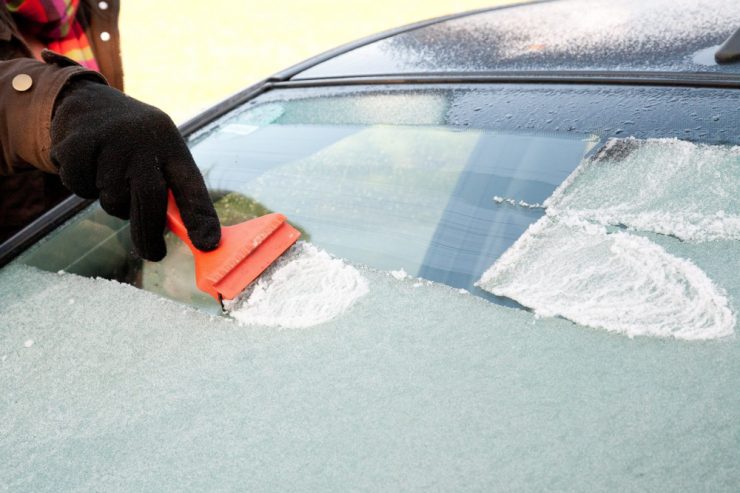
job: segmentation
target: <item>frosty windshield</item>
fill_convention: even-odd
[[[554,88],[487,89],[289,96],[281,90],[266,94],[194,136],[191,144],[225,225],[278,209],[303,231],[303,239],[260,277],[232,318],[210,315],[159,295],[219,311],[214,301],[196,292],[190,255],[178,239],[168,238],[169,255],[163,263],[144,263],[130,255],[127,225],[92,206],[0,271],[0,458],[0,472],[11,490],[390,490],[561,490],[732,491],[740,480],[737,426],[740,420],[740,343],[735,335],[740,294],[740,157],[728,99],[740,97],[711,90],[638,88],[570,88],[554,99]],[[676,129],[668,111],[698,123]],[[481,298],[524,307],[513,309]]]
[[[610,135],[607,125],[586,113],[580,120],[555,107],[550,93],[535,89],[526,94],[520,89],[443,91],[439,90],[350,92],[338,89],[302,92],[277,91],[258,98],[190,137],[191,149],[205,177],[223,224],[230,224],[275,210],[286,214],[311,245],[354,264],[447,284],[496,302],[561,316],[590,325],[620,326],[581,314],[585,302],[574,294],[590,283],[554,287],[533,276],[517,278],[536,293],[525,295],[513,288],[520,286],[497,261],[520,239],[527,241],[546,219],[559,221],[561,211],[577,211],[579,220],[608,228],[627,228],[650,243],[668,242],[666,254],[702,241],[702,252],[722,242],[736,242],[737,198],[736,146],[704,146],[654,139],[632,140]],[[129,254],[127,223],[109,217],[93,206],[19,260],[48,270],[114,278],[175,299],[215,310],[219,307],[195,288],[191,254],[177,238],[167,237],[169,256],[158,264],[140,262]],[[724,284],[709,293],[708,310],[718,317],[709,330],[724,335],[734,326],[734,317],[725,313],[732,303],[723,293],[734,288]],[[585,237],[568,246],[545,243],[524,259],[538,252],[545,267],[556,250],[568,257],[589,243]],[[683,91],[677,111],[690,111],[707,104],[715,93]],[[542,98],[537,121],[523,111],[502,114],[499,107],[532,101],[539,94]],[[567,289],[574,297],[569,306],[556,308],[541,297],[550,287],[553,294]],[[585,106],[598,103],[607,91],[586,89],[561,97],[578,99]],[[633,134],[648,137],[658,131],[649,114],[638,123],[627,120]],[[655,100],[649,92],[612,91],[636,103]],[[611,293],[608,281],[619,278],[617,263],[614,270],[593,281]],[[638,290],[631,297],[607,300],[620,305],[642,302],[646,293]],[[673,333],[677,320],[671,320],[668,328],[657,325],[640,329],[649,333]],[[717,113],[704,124],[715,125],[725,117]],[[673,281],[687,282],[682,273]],[[617,239],[608,230],[604,239]],[[557,130],[570,121],[565,133]],[[665,129],[660,136],[676,135]],[[574,230],[562,233],[574,238]]]
[[[483,273],[531,224],[544,215],[543,203],[563,180],[571,173],[596,141],[593,137],[475,130],[462,131],[441,125],[325,124],[284,123],[306,104],[302,103],[258,106],[224,121],[205,138],[197,139],[191,150],[201,167],[223,222],[228,224],[273,211],[284,213],[303,234],[303,239],[339,257],[382,270],[395,270],[470,291],[493,300],[498,298],[474,285]],[[88,245],[75,242],[77,253],[57,247],[64,241],[52,237],[35,255],[34,265],[48,266],[50,259],[71,255],[53,268],[90,275],[100,275],[98,259],[109,259],[111,250],[118,251],[126,270],[134,263],[128,256],[123,223],[105,217],[94,207],[58,234],[80,236],[80,230],[87,230]],[[193,303],[214,306],[194,288],[190,253],[173,237],[168,238],[169,256],[160,264],[144,263],[134,276],[125,273],[124,280],[134,277],[142,288]],[[429,98],[423,111],[443,114],[446,102],[438,98]]]

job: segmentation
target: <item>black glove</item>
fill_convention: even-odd
[[[206,251],[214,249],[219,244],[221,232],[218,218],[205,186],[202,176],[176,126],[164,112],[125,95],[119,91],[97,82],[80,79],[68,83],[57,100],[51,126],[51,159],[59,168],[60,177],[64,185],[77,195],[88,199],[100,198],[100,204],[107,213],[123,219],[130,219],[131,235],[136,252],[145,259],[157,261],[165,257],[166,249],[163,237],[166,221],[168,188],[172,190],[191,240],[197,248]]]

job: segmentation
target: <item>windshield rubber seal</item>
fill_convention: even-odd
[[[662,86],[708,88],[740,89],[740,74],[707,72],[616,71],[488,71],[479,72],[408,73],[304,79],[294,79],[286,81],[267,82],[271,88],[293,88],[366,85],[433,84],[481,83],[486,84],[517,83],[611,85],[636,86]]]

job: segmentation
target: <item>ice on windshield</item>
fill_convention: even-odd
[[[308,243],[300,242],[287,252],[274,264],[236,300],[225,301],[225,307],[233,318],[246,325],[278,326],[290,328],[305,328],[329,321],[344,312],[368,291],[367,281],[356,268]]]
[[[719,272],[718,265],[736,274],[740,268],[740,252],[736,244],[740,236],[740,148],[704,145],[674,140],[626,140],[611,141],[593,157],[585,160],[545,203],[547,215],[534,224],[482,277],[477,285],[490,292],[513,299],[543,316],[560,316],[581,324],[629,335],[669,336],[688,340],[717,338],[733,334],[736,323],[733,301],[738,293],[737,281]],[[687,255],[687,244],[701,244],[703,252],[716,253],[714,262],[693,263],[698,252]],[[713,271],[710,277],[705,271],[706,266]]]
[[[535,310],[540,316],[561,316],[583,325],[623,333],[627,335],[672,336],[679,339],[711,339],[732,334],[735,321],[725,292],[714,284],[701,269],[688,260],[671,255],[658,245],[645,238],[624,232],[608,233],[605,227],[592,224],[570,216],[556,218],[545,216],[528,230],[482,277],[479,285],[494,294],[507,297]]]
[[[502,307],[447,287],[354,266],[367,281],[369,292],[330,322],[296,330],[240,325],[229,318],[209,315],[124,284],[13,265],[0,270],[0,478],[10,491],[80,491],[387,490],[491,490],[504,483],[509,490],[609,490],[615,483],[634,490],[721,490],[740,481],[736,429],[740,416],[740,346],[735,337],[709,343],[666,344],[660,339],[618,337],[555,318],[538,319],[526,311]]]
[[[689,241],[706,241],[720,239],[740,240],[740,146],[731,147],[699,144],[673,139],[658,139],[642,141],[634,139],[613,140],[592,159],[586,161],[565,181],[545,204],[551,215],[566,211],[593,222],[608,225],[623,225],[631,229],[670,235]]]

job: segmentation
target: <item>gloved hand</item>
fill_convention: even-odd
[[[164,112],[125,95],[117,90],[94,81],[80,79],[69,82],[57,99],[51,126],[51,159],[58,167],[62,183],[74,193],[84,198],[100,198],[101,207],[112,216],[130,220],[131,237],[137,254],[148,260],[160,260],[167,254],[163,236],[166,223],[168,188],[172,190],[191,240],[197,248],[206,251],[214,249],[219,244],[221,232],[219,221],[201,175],[186,145],[174,123]]]

